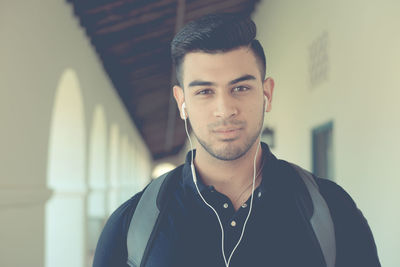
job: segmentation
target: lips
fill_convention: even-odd
[[[219,133],[228,133],[238,131],[242,129],[240,128],[227,128],[225,129],[218,129],[214,130],[214,132]]]
[[[237,138],[239,134],[242,129],[243,128],[219,128],[213,131],[216,135],[223,139],[235,139]]]

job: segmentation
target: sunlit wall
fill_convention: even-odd
[[[315,0],[291,1],[265,0],[258,7],[254,18],[258,27],[259,38],[264,45],[267,55],[268,75],[274,77],[276,84],[271,113],[266,119],[266,125],[274,129],[276,145],[274,151],[279,157],[298,163],[309,170],[312,166],[311,134],[313,129],[328,122],[333,122],[334,180],[346,189],[354,199],[366,217],[373,231],[383,266],[392,267],[400,266],[400,257],[398,252],[400,248],[400,214],[396,205],[400,202],[398,191],[400,184],[399,154],[400,146],[400,82],[399,78],[400,62],[400,28],[400,1],[319,1]]]
[[[149,181],[151,161],[149,152],[112,86],[94,50],[74,15],[70,5],[64,0],[22,1],[0,1],[0,196],[0,266],[15,267],[19,266],[48,267],[78,267],[89,266],[96,241],[105,222],[112,210],[144,186]]]

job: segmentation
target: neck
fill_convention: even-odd
[[[257,146],[261,145],[258,139],[245,155],[244,155],[238,159],[230,161],[224,161],[215,158],[202,148],[197,149],[196,153],[195,164],[196,168],[199,173],[202,180],[205,184],[214,186],[216,190],[228,196],[231,200],[233,202],[243,190],[251,184],[253,180],[254,170],[254,158],[257,150]],[[256,172],[259,170],[262,159],[262,149],[259,147],[256,159]]]

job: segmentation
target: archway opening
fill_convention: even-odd
[[[85,181],[85,128],[83,102],[79,82],[75,70],[68,69],[63,72],[56,91],[50,131],[47,176],[47,187],[53,191],[52,198],[46,203],[45,232],[45,267],[58,267],[83,266],[85,257],[84,253],[85,241],[84,219],[85,209],[85,194],[86,190]]]
[[[95,249],[103,227],[107,218],[106,206],[107,196],[106,197],[107,183],[106,178],[107,168],[107,132],[106,119],[104,109],[100,104],[95,107],[91,128],[89,154],[89,162],[87,208],[87,249],[88,262],[87,266],[92,266]]]

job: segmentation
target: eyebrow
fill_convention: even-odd
[[[240,82],[250,80],[256,80],[256,77],[252,75],[246,74],[229,82],[228,84],[231,85],[233,85]],[[195,81],[190,82],[188,86],[188,87],[203,86],[212,86],[216,85],[214,82],[197,80],[193,80]]]
[[[229,82],[229,85],[232,85],[243,81],[252,80],[256,80],[256,77],[252,75],[247,74],[247,75],[242,76]]]

